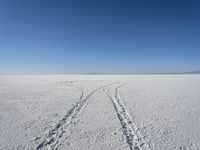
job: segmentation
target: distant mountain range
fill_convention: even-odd
[[[143,72],[138,73],[140,72],[135,73],[137,72],[133,73],[135,72],[130,73],[132,72],[122,73],[109,73],[103,72],[105,73],[96,72],[84,73],[80,73],[79,74],[94,75],[149,75],[147,74],[154,75],[154,74],[157,75],[155,74],[160,75],[158,74],[162,75],[163,73],[163,75],[167,74],[165,75],[169,74],[167,75],[173,74],[171,75],[175,74],[174,75],[178,74],[176,75],[181,74],[200,74],[200,71],[191,71],[187,72],[165,72],[161,73],[157,72],[151,72],[147,73]],[[78,73],[26,73],[28,74],[24,73],[0,73],[0,75],[43,75],[58,74],[78,74]]]
[[[192,71],[190,72],[186,72],[186,74],[200,74],[200,71]]]
[[[129,75],[134,74],[200,74],[200,71],[191,71],[189,72],[173,72],[159,73],[99,73],[95,72],[87,73],[85,74],[98,75],[102,75],[100,74],[104,75],[103,74],[109,75],[120,74],[124,75],[122,74],[131,74]]]

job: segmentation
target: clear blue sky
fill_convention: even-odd
[[[109,73],[132,73],[165,72],[183,72],[187,71],[200,70],[200,3],[196,0],[105,0],[36,0],[0,0],[0,73],[75,73],[86,73],[90,72]]]

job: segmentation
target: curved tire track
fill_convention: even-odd
[[[120,97],[119,90],[121,87],[125,85],[126,84],[120,84],[115,90],[115,94],[113,95],[111,95],[109,91],[104,89],[104,92],[107,94],[111,101],[114,107],[123,130],[123,132],[126,138],[126,141],[130,148],[130,150],[149,150],[150,148],[145,142],[140,132],[136,126],[133,122],[127,110]]]
[[[60,81],[62,82],[57,82],[57,83],[66,85],[72,87],[76,88],[77,89],[82,92],[81,93],[79,100],[84,99],[82,98],[86,97],[87,93],[86,90],[85,90],[81,87],[74,85],[72,84],[75,82],[82,82],[80,81]]]
[[[43,142],[39,144],[36,148],[37,149],[58,149],[59,144],[60,142],[60,138],[62,138],[65,132],[67,127],[71,124],[72,124],[74,120],[77,116],[79,113],[83,108],[89,98],[96,92],[100,89],[104,88],[105,87],[110,86],[114,84],[116,83],[113,83],[109,84],[102,86],[101,86],[97,88],[88,94],[83,90],[83,88],[66,83],[66,85],[68,85],[80,89],[82,93],[79,100],[78,101],[56,125],[53,129],[49,131],[49,132],[44,138]]]

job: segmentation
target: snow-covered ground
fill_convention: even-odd
[[[140,150],[151,150],[200,150],[200,76],[198,75],[0,75],[0,149],[4,150],[23,149],[46,149],[91,150]]]

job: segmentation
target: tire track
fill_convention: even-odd
[[[37,149],[58,149],[58,148],[60,141],[60,140],[63,136],[65,132],[67,127],[71,124],[72,124],[74,120],[83,108],[85,105],[88,99],[96,92],[100,89],[104,88],[105,87],[110,86],[114,84],[116,83],[113,83],[109,84],[102,86],[101,86],[97,88],[88,94],[86,94],[86,92],[83,88],[66,83],[66,85],[68,85],[80,89],[82,93],[78,101],[56,125],[53,129],[49,131],[49,132],[44,138],[43,142],[39,144],[36,148]]]
[[[79,90],[80,92],[81,90],[81,94],[79,100],[84,99],[82,98],[86,97],[87,93],[86,90],[85,90],[81,87],[74,85],[72,84],[75,82],[83,82],[81,81],[60,81],[62,82],[57,82],[57,83],[66,85],[72,87],[73,87]]]
[[[121,124],[123,131],[124,136],[125,134],[127,144],[129,145],[130,149],[131,150],[150,150],[150,148],[145,142],[139,130],[133,122],[127,110],[120,97],[119,90],[121,87],[125,85],[126,84],[120,84],[115,90],[115,94],[113,95],[110,94],[109,90],[105,90],[104,88],[104,92],[107,94],[111,101],[117,114],[119,120]]]

